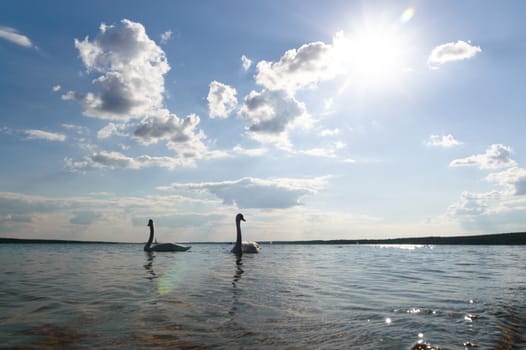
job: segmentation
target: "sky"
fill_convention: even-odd
[[[436,235],[441,236],[526,231],[526,84],[526,1],[459,1],[169,1],[45,1],[7,0],[0,3],[0,237],[141,242],[148,238],[147,219],[154,219],[157,239],[164,242],[235,241],[235,214],[244,213],[243,239],[251,240],[371,239]]]

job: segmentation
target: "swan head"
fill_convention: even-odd
[[[151,219],[149,219],[147,226],[152,227],[153,225],[153,220]]]
[[[240,213],[238,214],[237,214],[236,218],[236,222],[244,221],[244,222],[246,221],[243,216],[244,215]]]

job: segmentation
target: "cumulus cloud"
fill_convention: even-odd
[[[166,141],[168,148],[175,151],[180,157],[187,158],[194,158],[203,159],[218,158],[227,156],[226,152],[216,151],[209,151],[204,141],[207,137],[202,130],[197,131],[196,128],[200,121],[199,115],[191,114],[184,118],[179,118],[165,110],[165,112],[154,117],[148,117],[142,120],[138,125],[134,133],[135,138],[141,143],[146,145],[156,143],[162,140]]]
[[[456,42],[452,42],[437,46],[432,51],[428,59],[428,64],[433,67],[446,63],[456,61],[469,59],[473,57],[482,51],[480,47],[471,45],[471,43],[460,40]]]
[[[307,125],[311,119],[308,114],[304,103],[298,101],[292,96],[283,91],[276,91],[264,90],[260,92],[253,91],[245,97],[243,105],[237,115],[249,124],[248,129],[249,133],[253,136],[257,134],[278,135],[284,135],[288,128],[294,125],[298,122]]]
[[[155,156],[143,155],[136,157],[129,157],[119,152],[101,151],[84,157],[84,160],[76,161],[70,158],[65,158],[65,167],[73,171],[91,168],[127,169],[138,169],[154,167],[173,169],[180,167],[194,166],[194,162],[183,158],[177,158],[162,156]]]
[[[453,135],[449,134],[447,135],[430,135],[428,139],[426,140],[425,144],[428,146],[433,147],[450,148],[458,146],[462,144],[463,143],[455,139]]]
[[[97,138],[101,139],[105,139],[110,137],[114,135],[121,136],[126,136],[128,135],[124,132],[128,127],[129,126],[125,123],[115,123],[111,122],[97,132]]]
[[[472,193],[465,190],[461,195],[459,200],[455,203],[449,206],[448,211],[448,215],[451,217],[479,216],[486,213],[489,210],[491,201],[500,198],[500,194],[496,191],[493,191],[485,193]]]
[[[471,156],[465,158],[453,160],[450,164],[450,167],[471,166],[476,166],[482,169],[496,169],[501,168],[512,167],[516,165],[515,161],[511,159],[512,150],[510,147],[499,144],[492,144],[486,151],[484,154],[480,154]]]
[[[242,55],[241,58],[242,66],[244,71],[248,71],[252,65],[252,60],[251,60],[247,57],[244,55]]]
[[[178,118],[175,114],[165,113],[158,116],[145,118],[139,123],[134,133],[135,135],[142,143],[147,144],[155,143],[161,140],[169,140],[175,142],[187,142],[195,138],[200,139],[204,136],[195,133],[195,128],[200,122],[199,116],[192,114],[184,118]]]
[[[513,195],[507,191],[492,190],[484,193],[479,193],[463,192],[458,201],[449,206],[446,216],[459,223],[465,229],[481,232],[481,230],[487,232],[511,232],[521,230],[526,223],[524,217],[524,213],[526,209],[526,200],[524,196]]]
[[[41,140],[54,141],[63,142],[66,140],[66,136],[64,134],[49,132],[41,130],[33,129],[29,129],[24,131],[24,135],[25,134],[27,139],[32,140]]]
[[[291,130],[299,126],[308,127],[312,125],[312,120],[304,104],[295,98],[298,90],[316,87],[320,82],[333,79],[345,73],[348,60],[348,40],[341,31],[333,39],[333,43],[313,42],[302,45],[298,48],[287,50],[277,62],[263,60],[257,63],[255,79],[256,83],[262,86],[262,91],[252,91],[244,98],[244,102],[237,115],[248,124],[247,131],[248,136],[262,143],[271,143],[282,149],[291,150],[292,146],[288,137]],[[327,105],[332,105],[332,100]]]
[[[209,110],[209,116],[212,118],[227,118],[237,105],[238,101],[236,96],[237,92],[236,89],[222,83],[216,81],[212,81],[209,86],[209,92],[207,98]]]
[[[504,192],[509,194],[518,196],[521,195],[526,195],[526,169],[521,168],[517,167],[513,167],[504,171],[496,173],[493,173],[487,176],[486,179],[487,180],[498,184],[504,188]]]
[[[61,90],[61,86],[57,84],[58,85],[54,85],[52,88],[52,91],[55,92],[57,92]]]
[[[322,42],[314,42],[303,45],[298,49],[287,50],[278,62],[260,61],[256,66],[258,71],[255,77],[256,82],[269,90],[285,90],[294,93],[297,89],[315,86],[320,81],[334,78],[339,71],[340,65],[336,63],[334,47],[330,44],[326,44]]]
[[[237,180],[217,182],[189,183],[174,183],[168,186],[159,187],[160,190],[190,191],[211,193],[221,199],[225,205],[234,205],[240,208],[289,208],[300,205],[303,197],[314,194],[326,185],[327,177],[320,177],[309,179],[279,178],[275,179],[263,179],[248,177]]]
[[[162,33],[160,37],[161,37],[161,41],[160,42],[161,44],[165,44],[171,39],[173,32],[171,31],[167,31],[163,33]]]
[[[98,88],[99,92],[82,93],[70,91],[61,97],[66,100],[76,100],[83,106],[85,115],[102,119],[125,120],[142,117],[155,112],[162,107],[164,88],[164,75],[170,70],[164,51],[152,40],[148,36],[142,24],[123,19],[118,25],[101,24],[99,34],[92,40],[87,37],[83,40],[75,39],[75,45],[88,72],[95,72],[101,75],[93,80],[93,84]]]
[[[490,146],[484,154],[476,155],[452,162],[453,166],[477,166],[482,169],[496,169],[507,168],[507,169],[491,173],[485,177],[486,181],[496,184],[495,188],[488,192],[481,193],[463,192],[458,200],[448,208],[447,215],[458,221],[463,227],[480,231],[482,229],[487,230],[512,231],[524,226],[524,213],[526,209],[526,170],[517,166],[515,161],[510,158],[511,148],[499,144],[495,144]]]
[[[23,47],[30,48],[34,47],[34,45],[28,37],[24,35],[19,33],[16,29],[8,27],[1,27],[0,25],[0,38],[8,41],[15,44]]]

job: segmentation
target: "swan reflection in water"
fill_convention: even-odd
[[[243,268],[242,255],[236,255],[235,260],[235,272],[233,276],[232,285],[232,306],[229,312],[230,315],[233,316],[237,310],[239,303],[239,297],[241,290],[238,285],[244,272]]]
[[[148,274],[146,277],[147,279],[152,280],[158,278],[158,276],[153,269],[153,261],[155,256],[153,252],[151,251],[146,251],[145,253],[146,259],[146,263],[144,266]]]

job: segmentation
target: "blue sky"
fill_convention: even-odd
[[[254,240],[345,239],[469,234],[522,231],[526,228],[526,167],[525,114],[526,4],[520,0],[498,4],[488,1],[271,1],[157,1],[150,3],[138,1],[42,2],[17,0],[0,2],[0,163],[0,237],[125,241],[145,241],[148,218],[155,220],[159,241],[232,241],[235,235],[234,218],[239,211],[245,214],[244,238]]]

